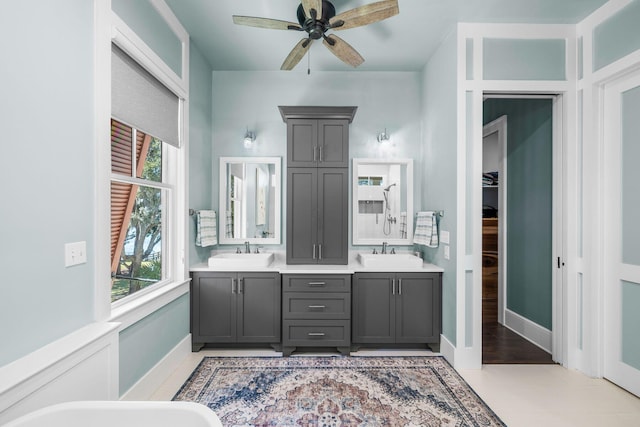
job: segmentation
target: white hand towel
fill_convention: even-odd
[[[416,227],[414,235],[414,243],[423,245],[434,248],[438,247],[438,234],[436,213],[432,211],[427,211],[423,212],[418,212],[416,222]]]
[[[196,245],[203,247],[212,246],[217,244],[217,234],[216,211],[202,210],[197,212],[196,233]]]

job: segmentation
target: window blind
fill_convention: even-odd
[[[163,141],[176,147],[180,147],[179,116],[179,98],[128,55],[114,44],[112,46],[112,116]]]

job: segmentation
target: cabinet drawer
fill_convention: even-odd
[[[349,293],[333,293],[311,294],[307,292],[294,293],[294,292],[283,293],[283,319],[350,319],[351,298]]]
[[[330,275],[326,276],[312,275],[283,275],[283,292],[293,291],[296,292],[350,292],[351,279],[351,275]]]
[[[350,325],[348,320],[326,320],[322,321],[314,320],[285,320],[283,323],[283,346],[313,346],[322,347],[326,346],[331,347],[341,347],[350,345]]]

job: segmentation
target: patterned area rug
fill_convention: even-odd
[[[324,357],[228,358],[206,357],[172,400],[200,402],[214,410],[225,426],[448,426],[505,426],[442,356],[426,357]]]

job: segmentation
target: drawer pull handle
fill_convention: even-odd
[[[308,333],[308,336],[313,337],[324,337],[325,335],[325,333],[316,332],[318,333],[311,332],[313,333]]]
[[[311,305],[307,307],[310,309],[324,309],[327,307],[323,305]]]
[[[324,282],[309,282],[308,285],[311,286],[324,286],[327,284]]]

